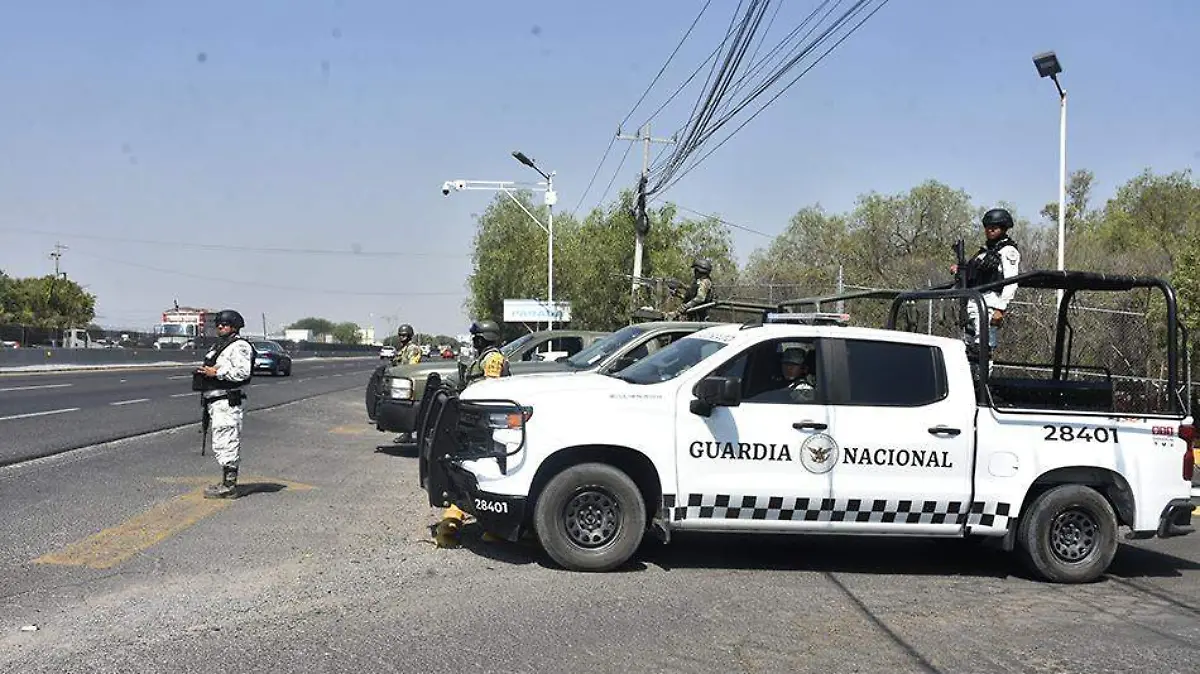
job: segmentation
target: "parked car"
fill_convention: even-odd
[[[404,364],[381,366],[372,376],[367,386],[366,401],[368,416],[375,421],[377,429],[384,432],[409,433],[415,429],[416,411],[429,375],[436,372],[444,380],[458,379],[458,359],[426,361],[415,365]],[[513,366],[519,363],[534,361],[539,349],[574,355],[611,333],[606,332],[573,330],[551,330],[526,334],[500,348]]]
[[[254,360],[252,366],[252,373],[269,372],[273,375],[291,376],[292,372],[292,356],[277,343],[273,341],[251,341],[255,352]]]

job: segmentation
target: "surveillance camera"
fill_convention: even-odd
[[[441,191],[444,196],[449,196],[451,189],[451,183],[448,181],[443,184]]]

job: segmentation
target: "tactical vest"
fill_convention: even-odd
[[[1010,238],[1006,236],[995,241],[990,241],[979,249],[975,256],[969,261],[967,266],[966,283],[968,287],[973,287],[1003,280],[1002,261],[1001,257],[1003,249],[1009,246],[1017,248],[1016,243]]]
[[[249,377],[243,381],[230,381],[214,378],[204,377],[203,388],[200,390],[228,390],[241,388],[250,381]],[[235,342],[240,341],[250,342],[241,336],[237,336],[214,346],[206,355],[203,362],[206,367],[215,367],[220,354]],[[253,348],[251,345],[252,354],[253,359]]]
[[[462,378],[463,386],[467,385],[485,377],[483,369],[483,362],[486,357],[492,353],[500,353],[504,356],[496,346],[489,346],[479,353],[466,369]]]

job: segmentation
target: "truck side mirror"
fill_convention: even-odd
[[[693,395],[697,398],[690,403],[690,411],[701,416],[709,416],[714,408],[719,406],[732,407],[740,405],[741,397],[741,379],[737,377],[729,377],[711,376],[703,379],[694,386]]]

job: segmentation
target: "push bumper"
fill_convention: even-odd
[[[450,463],[438,467],[446,473],[446,488],[436,495],[430,493],[430,504],[439,507],[446,507],[452,503],[459,508],[475,517],[485,531],[509,541],[518,541],[525,515],[526,499],[523,497],[491,493],[479,489],[475,476],[456,464]]]
[[[412,433],[416,427],[417,414],[419,405],[412,400],[395,400],[385,397],[379,399],[376,408],[376,427],[378,431],[397,433]]]

